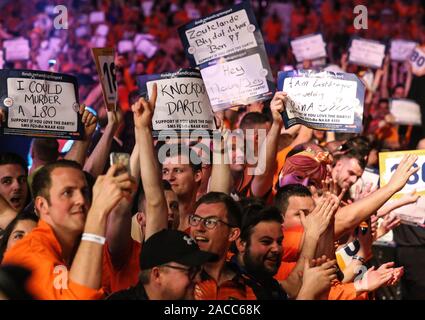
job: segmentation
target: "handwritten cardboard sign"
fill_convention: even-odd
[[[265,94],[269,94],[270,90],[268,86],[266,75],[268,71],[262,67],[261,58],[257,53],[240,59],[216,64],[200,70],[205,83],[214,111],[218,111],[226,108],[230,105],[234,105],[247,104],[253,101],[260,100]]]
[[[402,195],[407,194],[411,192],[416,189],[416,193],[421,195],[425,195],[425,150],[411,150],[407,151],[385,152],[379,152],[380,187],[382,187],[389,183],[391,177],[404,155],[409,154],[413,154],[418,155],[418,160],[415,162],[414,167],[420,167],[419,171],[412,175],[403,189],[392,197],[392,199],[396,199],[401,197]]]
[[[143,53],[147,58],[151,58],[157,51],[159,46],[155,43],[154,39],[155,40],[153,36],[148,34],[137,34],[134,39],[134,46],[137,52],[139,53]]]
[[[417,43],[413,41],[401,40],[393,40],[391,41],[390,54],[391,60],[398,61],[402,62],[408,60],[410,56],[417,45]]]
[[[173,73],[167,73],[155,75],[138,76],[137,81],[141,94],[150,96],[152,91],[153,84],[156,83],[158,92],[155,111],[153,118],[153,128],[155,136],[161,130],[189,131],[196,130],[201,130],[210,131],[215,129],[214,117],[208,97],[206,89],[199,71],[194,69],[183,69]]]
[[[264,41],[249,2],[243,2],[231,7],[193,21],[181,27],[179,33],[187,56],[192,66],[199,67],[214,111],[221,110],[237,105],[270,99],[274,90],[274,82],[264,45]]]
[[[296,124],[302,124],[314,129],[324,130],[328,130],[358,133],[362,131],[362,123],[365,88],[361,81],[353,74],[343,73],[336,73],[325,71],[319,72],[311,70],[295,70],[293,71],[279,72],[278,77],[278,89],[288,94],[283,115],[284,122],[286,128],[290,127]]]
[[[117,92],[117,84],[115,70],[115,50],[112,48],[92,48],[92,53],[95,60],[96,64],[97,71],[100,77],[102,88],[104,100],[108,110],[111,111],[116,110]]]
[[[229,9],[224,10],[194,21],[180,28],[179,32],[190,60],[196,62],[191,65],[198,65],[216,59],[220,57],[229,55],[242,50],[247,50],[258,45],[256,37],[254,33],[259,28],[252,21],[249,16],[251,8],[244,5],[237,5]]]
[[[30,56],[30,51],[29,40],[25,38],[18,38],[14,39],[8,40],[3,41],[4,55],[4,60],[7,61],[13,61],[28,60]]]
[[[0,94],[3,100],[0,102],[1,106],[5,108],[7,114],[6,121],[6,125],[0,126],[0,133],[8,135],[26,135],[36,137],[54,137],[64,139],[82,139],[82,125],[80,120],[78,98],[78,86],[76,78],[69,75],[42,71],[22,70],[0,70],[0,81],[1,85]]]
[[[389,104],[390,112],[395,118],[395,123],[403,125],[422,125],[421,109],[419,104],[412,100],[406,99],[390,99]]]
[[[311,35],[308,35],[297,38],[291,41],[291,45],[292,49],[297,61],[301,62],[305,60],[314,60],[320,58],[326,57],[326,45],[321,34],[315,34]]]
[[[369,40],[359,38],[355,38],[351,40],[351,45],[349,49],[349,61],[350,63],[373,68],[381,68],[385,55],[386,45],[377,41]]]

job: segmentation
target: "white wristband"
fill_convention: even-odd
[[[94,242],[99,244],[104,245],[106,241],[106,239],[105,237],[90,233],[83,233],[82,236],[82,240],[87,241]]]

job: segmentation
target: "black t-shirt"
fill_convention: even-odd
[[[287,293],[283,289],[279,282],[275,279],[273,277],[269,277],[265,279],[259,280],[255,278],[246,271],[243,267],[238,264],[236,256],[233,256],[231,260],[231,265],[247,278],[248,278],[247,283],[252,289],[258,300],[288,300]]]
[[[124,290],[119,291],[112,294],[105,299],[109,300],[149,300],[149,298],[147,295],[143,285],[139,282],[138,281],[137,285]]]
[[[425,230],[424,228],[407,225],[402,224],[393,230],[394,234],[394,240],[398,246],[407,246],[411,247],[418,246],[425,246]]]

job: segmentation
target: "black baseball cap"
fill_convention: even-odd
[[[165,229],[154,234],[143,244],[140,256],[140,266],[141,270],[145,270],[171,262],[175,262],[189,267],[196,266],[200,266],[205,263],[216,260],[218,256],[212,253],[200,250],[195,240],[185,233],[181,231]]]

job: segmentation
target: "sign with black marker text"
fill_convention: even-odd
[[[297,124],[302,124],[311,128],[316,129],[358,133],[362,131],[362,125],[364,98],[365,89],[363,84],[354,74],[342,73],[337,73],[325,71],[320,72],[312,70],[292,70],[294,71],[278,72],[278,89],[287,93],[287,98],[283,115],[285,126],[287,128]]]
[[[54,137],[64,139],[82,139],[82,126],[79,113],[78,94],[78,86],[76,78],[69,75],[49,72],[28,70],[0,70],[0,77],[1,89],[0,93],[1,99],[0,104],[6,111],[6,126],[0,126],[0,132],[3,134],[16,135],[24,135],[36,137]]]
[[[155,110],[152,123],[155,136],[160,130],[172,130],[180,132],[186,131],[199,130],[210,131],[215,129],[214,117],[204,83],[198,70],[194,69],[183,69],[173,73],[168,73],[153,75],[139,76],[137,80],[140,91],[143,96],[151,96],[153,84],[156,83],[158,92]]]
[[[231,7],[193,21],[179,28],[179,33],[187,56],[192,67],[199,67],[214,111],[222,110],[237,105],[248,104],[254,101],[259,101],[270,99],[274,90],[274,82],[264,45],[262,35],[249,2],[242,2]]]

